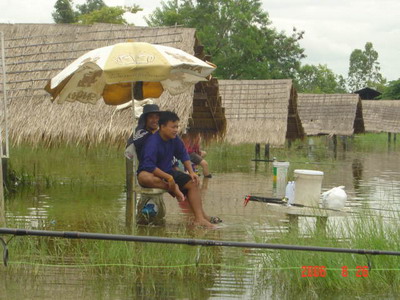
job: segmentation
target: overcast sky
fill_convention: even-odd
[[[262,0],[264,10],[268,12],[273,26],[279,31],[283,30],[290,34],[293,27],[305,31],[304,39],[300,42],[305,51],[307,58],[303,60],[303,64],[325,64],[337,74],[347,75],[350,54],[355,49],[364,49],[365,42],[372,42],[375,50],[379,53],[379,61],[381,65],[381,73],[389,80],[396,80],[400,78],[400,0]],[[51,14],[54,9],[55,0],[0,0],[0,23],[54,23]],[[145,10],[135,15],[127,15],[126,19],[136,25],[146,26],[143,17],[153,12],[160,4],[161,0],[103,0],[108,6],[137,4]],[[74,4],[83,4],[85,0],[75,0]]]

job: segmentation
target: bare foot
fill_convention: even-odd
[[[197,226],[199,226],[211,229],[215,229],[217,226],[214,225],[207,220],[206,219],[202,219],[200,220],[194,220],[193,224]]]

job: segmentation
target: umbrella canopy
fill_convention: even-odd
[[[171,47],[140,42],[127,42],[96,49],[84,54],[69,65],[47,83],[45,90],[51,94],[54,100],[58,103],[78,101],[85,103],[95,103],[103,97],[105,104],[116,105],[126,103],[134,98],[139,100],[150,97],[158,98],[165,89],[172,95],[180,94],[199,81],[204,80],[217,66],[203,61],[181,50]]]

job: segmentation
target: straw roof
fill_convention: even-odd
[[[358,94],[298,94],[298,105],[299,115],[305,131],[307,135],[318,135],[322,134],[341,135],[351,135],[355,133],[360,133],[364,132],[364,122],[362,116],[362,108],[361,101]]]
[[[293,86],[292,81],[288,80],[219,80],[219,88],[222,99],[222,104],[225,109],[225,114],[227,121],[227,127],[226,140],[231,143],[268,143],[275,146],[280,146],[284,145],[286,138],[290,139],[301,138],[305,135],[299,118],[297,112],[297,94]]]
[[[4,32],[6,60],[8,98],[9,104],[9,128],[10,138],[13,143],[28,142],[35,144],[42,141],[50,145],[61,142],[82,143],[88,145],[102,143],[123,145],[131,132],[132,117],[130,109],[115,113],[115,107],[105,105],[101,100],[95,105],[76,103],[67,103],[60,105],[51,103],[50,96],[43,89],[47,81],[78,57],[90,50],[101,47],[129,40],[159,44],[175,47],[194,55],[196,43],[195,29],[177,27],[161,28],[138,27],[110,24],[82,25],[60,24],[0,24],[0,31]],[[184,129],[192,112],[193,102],[193,90],[177,96],[172,96],[165,92],[160,99],[155,100],[163,110],[169,109],[175,111],[180,117]]]
[[[381,132],[400,133],[400,101],[392,100],[366,100],[362,101],[364,122],[365,122],[365,130],[369,132]]]

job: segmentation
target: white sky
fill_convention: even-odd
[[[312,64],[325,64],[337,74],[347,75],[350,54],[355,49],[364,49],[365,42],[372,42],[375,50],[379,53],[379,61],[381,65],[381,73],[389,80],[396,80],[400,78],[400,0],[262,0],[264,10],[268,12],[273,26],[279,31],[283,30],[290,34],[293,27],[306,32],[300,43],[308,57],[301,62]],[[56,0],[0,0],[0,23],[53,23],[52,14]],[[108,6],[137,4],[145,10],[137,14],[125,16],[128,21],[141,26],[146,26],[143,17],[153,12],[156,7],[160,6],[161,0],[103,0]],[[82,4],[86,0],[75,0],[73,4]]]

